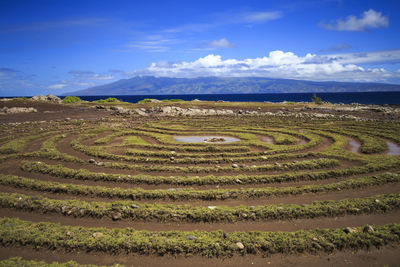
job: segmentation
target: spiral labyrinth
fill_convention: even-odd
[[[251,254],[264,256],[283,253],[320,253],[363,249],[400,244],[400,126],[394,123],[346,120],[324,119],[310,121],[287,117],[210,117],[148,119],[141,121],[117,117],[92,121],[76,120],[3,125],[0,140],[0,201],[2,216],[0,220],[0,239],[4,250],[14,251],[16,255],[25,247],[52,251],[95,252],[113,255],[122,253],[161,256],[174,255],[220,257]]]

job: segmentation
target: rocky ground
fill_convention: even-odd
[[[280,212],[291,205],[299,205],[292,211],[306,209],[315,201],[339,201],[347,199],[375,197],[367,208],[380,207],[380,194],[398,194],[400,186],[398,179],[399,174],[398,156],[390,156],[385,149],[371,154],[362,154],[359,148],[352,150],[349,143],[361,144],[356,138],[338,132],[336,138],[330,137],[329,126],[337,130],[358,129],[363,137],[370,134],[360,130],[376,129],[370,137],[385,144],[391,135],[398,139],[399,107],[371,105],[342,105],[303,103],[247,103],[194,101],[172,103],[156,101],[144,104],[118,103],[86,103],[65,104],[56,96],[40,96],[30,99],[0,100],[1,147],[18,139],[26,145],[20,149],[17,143],[9,147],[15,154],[6,151],[1,157],[0,174],[5,182],[6,174],[31,179],[24,187],[3,182],[0,187],[3,197],[0,218],[16,218],[33,222],[49,222],[74,227],[64,233],[54,244],[63,242],[94,227],[106,227],[107,231],[96,230],[81,244],[106,244],[110,239],[106,236],[111,229],[133,227],[137,230],[157,231],[193,231],[184,235],[183,242],[190,245],[200,242],[199,231],[225,231],[223,236],[234,250],[234,257],[222,257],[178,254],[159,256],[155,254],[139,255],[130,253],[102,252],[93,248],[75,253],[60,249],[55,252],[47,240],[41,248],[24,243],[17,245],[9,243],[0,247],[0,259],[18,256],[28,259],[65,262],[71,259],[83,264],[112,264],[117,262],[137,266],[273,266],[380,266],[384,264],[395,266],[399,261],[399,247],[386,245],[378,249],[374,246],[356,251],[346,247],[327,254],[324,245],[335,247],[335,244],[323,242],[317,238],[312,239],[316,253],[301,252],[288,255],[281,252],[265,257],[245,252],[251,240],[229,239],[236,231],[299,232],[323,228],[336,228],[344,236],[374,234],[378,226],[399,222],[400,209],[388,206],[389,211],[369,212],[361,206],[342,216],[304,217],[287,219],[250,220],[248,216],[257,216],[253,209],[265,205],[276,205]],[[330,185],[329,191],[268,197],[231,198],[228,191],[228,199],[141,199],[135,200],[120,198],[131,203],[127,206],[113,205],[102,212],[100,208],[118,200],[107,196],[115,191],[132,190],[138,187],[157,196],[159,192],[178,196],[187,189],[196,190],[195,195],[215,190],[236,190],[249,192],[271,187],[278,191],[287,188],[297,189]],[[208,140],[207,146],[217,146],[220,151],[186,151],[187,146],[157,139],[157,134],[191,136],[203,132],[203,126],[218,128],[222,132],[245,137],[246,132],[264,129],[264,133],[253,132],[253,143],[249,142],[249,150],[222,150],[231,147],[220,137]],[[238,221],[204,222],[179,220],[181,211],[175,211],[163,221],[126,218],[127,210],[137,211],[152,203],[155,215],[162,216],[166,211],[159,208],[167,203],[172,210],[178,205],[189,204],[194,209],[205,208],[201,213],[217,212],[222,206],[235,209],[250,208],[238,213]],[[285,179],[303,171],[311,173],[311,180],[288,180],[265,183],[253,183],[245,180],[247,175],[275,175]],[[342,177],[327,177],[331,172],[362,167],[367,158],[377,164],[396,162],[388,167]],[[377,178],[389,175],[393,181],[372,186],[345,188],[345,182],[371,176]],[[87,186],[104,190],[107,194],[62,193],[58,192],[76,186],[76,191]],[[280,153],[268,153],[268,144],[275,149],[287,148],[297,157],[286,159],[275,158]],[[202,178],[212,175],[216,179],[222,175],[227,182],[232,178],[233,183],[203,184]],[[56,191],[38,191],[37,182],[47,185],[63,184]],[[70,207],[61,201],[99,202],[80,208]],[[288,144],[278,145],[272,136],[281,128]],[[328,151],[343,137],[343,155]],[[5,194],[18,194],[11,206],[5,206]],[[60,207],[52,209],[44,203],[44,198],[48,198]],[[137,184],[129,184],[130,178],[147,177]],[[122,163],[138,169],[110,168]],[[309,136],[301,129],[293,126],[316,130]],[[54,171],[38,171],[46,165],[55,167]],[[131,130],[139,132],[128,137],[122,133]],[[326,157],[326,162],[339,165],[322,165],[321,157]],[[303,164],[316,169],[295,169]],[[265,147],[255,145],[254,141],[267,143]],[[192,179],[195,184],[183,184],[186,179]],[[271,169],[256,170],[265,164]],[[31,168],[21,168],[24,160]],[[91,208],[100,214],[90,216]],[[154,179],[160,179],[161,183],[148,183]],[[59,173],[69,169],[70,176]],[[130,155],[126,154],[128,148],[133,148]],[[101,128],[105,131],[90,132]],[[90,148],[100,148],[94,152]]]

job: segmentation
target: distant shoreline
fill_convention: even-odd
[[[79,96],[82,100],[91,101],[113,97],[126,102],[135,103],[146,98],[150,98],[162,100],[165,99],[181,99],[187,101],[191,101],[196,99],[206,101],[220,101],[243,102],[282,102],[286,101],[291,102],[311,102],[311,98],[314,93],[270,93],[266,94],[202,94],[180,95],[114,95],[92,96]],[[400,91],[391,91],[387,92],[346,92],[324,93],[315,93],[325,101],[337,104],[341,103],[348,104],[352,103],[369,104],[376,104],[380,105],[384,104],[395,105],[400,105]]]

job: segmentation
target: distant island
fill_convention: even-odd
[[[264,78],[260,77],[209,77],[187,78],[176,78],[145,76],[128,79],[124,79],[111,83],[71,92],[65,93],[62,95],[77,95],[81,96],[90,95],[169,95],[196,94],[228,94],[243,93],[247,94],[262,93],[295,93],[318,92],[372,92],[395,91],[400,91],[400,85],[391,84],[375,83],[329,82],[321,82],[301,80]]]

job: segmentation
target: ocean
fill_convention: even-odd
[[[302,102],[311,102],[311,98],[314,93],[272,93],[268,94],[202,94],[180,95],[128,95],[106,96],[79,96],[82,100],[91,101],[113,97],[126,102],[135,103],[146,98],[159,99],[157,100],[170,99],[180,99],[190,101],[195,99],[207,101],[227,101],[250,102],[281,102],[285,101]],[[324,101],[335,103],[341,103],[348,104],[352,103],[371,104],[384,104],[393,105],[395,104],[400,105],[400,91],[395,92],[354,92],[350,93],[346,92],[330,93],[317,93],[315,94]]]

